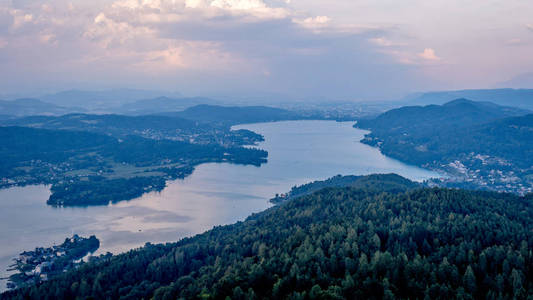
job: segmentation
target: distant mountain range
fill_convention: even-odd
[[[201,104],[216,104],[218,101],[208,98],[201,97],[181,98],[157,97],[158,98],[144,99],[122,105],[114,109],[113,112],[131,115],[135,115],[152,114],[181,111],[193,106]]]
[[[442,105],[412,106],[391,110],[373,119],[359,120],[355,126],[372,131],[364,137],[362,142],[379,148],[385,154],[403,161],[443,172],[452,176],[451,180],[474,186],[497,190],[524,193],[533,191],[533,119],[533,115],[524,110],[501,106],[491,103],[458,99]]]
[[[476,101],[489,101],[499,105],[519,107],[525,109],[533,110],[533,89],[474,89],[470,90],[442,91],[413,94],[403,99],[405,103],[408,103],[416,105],[443,104],[452,100],[460,98],[465,98]]]
[[[5,117],[0,117],[0,119],[7,119],[12,117],[32,115],[59,115],[74,112],[82,112],[86,110],[79,108],[73,108],[75,107],[68,108],[48,103],[42,101],[37,99],[25,98],[20,99],[12,100],[0,100],[0,112]]]
[[[112,90],[94,91],[70,90],[42,96],[40,99],[46,102],[57,105],[68,107],[81,107],[92,110],[99,109],[104,109],[104,110],[117,107],[129,103],[144,99],[156,98],[164,96],[171,97],[180,97],[181,95],[176,92],[167,92],[132,89],[110,89]]]
[[[159,97],[147,99],[143,99],[118,105],[119,101],[110,100],[109,95],[102,98],[92,98],[97,96],[93,94],[76,93],[64,92],[65,100],[57,101],[54,100],[46,102],[39,99],[29,98],[23,98],[11,100],[0,100],[0,120],[16,117],[42,115],[61,115],[73,113],[83,113],[87,112],[98,113],[112,113],[130,115],[144,115],[182,111],[190,107],[201,104],[218,104],[217,100],[202,97],[180,98]],[[63,106],[55,104],[52,102],[66,103],[66,95],[72,94],[72,101]],[[74,104],[79,104],[79,106],[71,106]],[[106,99],[111,101],[105,102]]]
[[[113,114],[70,114],[59,116],[29,116],[5,120],[0,125],[9,126],[20,126],[50,129],[77,130],[89,131],[115,135],[127,135],[136,132],[176,131],[203,130],[221,126],[226,127],[237,124],[299,119],[303,118],[296,113],[282,109],[263,106],[233,107],[210,105],[197,105],[181,111],[139,116],[129,116]]]

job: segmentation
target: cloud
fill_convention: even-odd
[[[430,48],[425,48],[424,51],[418,54],[419,57],[425,60],[433,61],[437,61],[441,59],[441,58],[437,56],[434,49]]]
[[[407,43],[393,41],[385,37],[377,37],[369,39],[370,42],[379,46],[386,47],[392,47],[407,46]]]
[[[72,3],[66,0],[49,0],[42,3],[6,7],[7,18],[3,18],[0,8],[0,23],[7,22],[10,32],[6,33],[0,58],[5,67],[0,76],[6,86],[33,76],[32,81],[46,86],[52,82],[67,85],[75,78],[85,82],[112,84],[139,84],[147,88],[166,88],[179,89],[186,93],[197,94],[219,90],[265,91],[305,96],[325,95],[344,98],[364,98],[374,93],[372,89],[382,91],[382,95],[395,93],[408,85],[405,78],[411,78],[412,68],[389,53],[384,52],[379,48],[402,45],[387,40],[388,29],[340,23],[325,15],[312,15],[290,9],[285,1],[236,0],[136,0],[96,1],[94,5],[83,2]],[[35,74],[48,74],[41,77]]]
[[[331,21],[330,17],[324,16],[317,16],[315,17],[310,17],[303,19],[293,19],[293,22],[303,27],[311,29],[318,29],[323,28],[328,26]]]
[[[27,23],[28,23],[32,22],[34,18],[32,14],[30,13],[26,13],[20,10],[13,9],[9,12],[13,18],[13,22],[11,27],[14,29],[17,29],[23,26]]]
[[[526,28],[529,30],[533,32],[533,24],[526,24]]]

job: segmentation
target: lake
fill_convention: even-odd
[[[24,250],[32,250],[38,246],[48,247],[60,243],[74,233],[84,236],[95,235],[102,241],[98,253],[112,252],[117,253],[141,246],[148,241],[153,243],[173,241],[205,231],[216,225],[230,224],[244,219],[252,213],[261,211],[271,206],[268,201],[277,193],[287,192],[292,186],[337,175],[356,175],[393,172],[417,181],[440,175],[433,172],[407,165],[383,155],[376,149],[359,142],[367,131],[352,128],[353,122],[315,121],[290,121],[282,122],[250,124],[235,126],[235,129],[248,129],[264,135],[265,139],[259,146],[269,152],[268,162],[260,167],[215,163],[199,165],[190,177],[170,182],[163,191],[148,193],[139,198],[107,206],[80,208],[56,208],[45,205],[50,194],[49,186],[16,187],[0,191],[0,278],[8,275],[5,271],[12,259]],[[5,289],[5,281],[1,281],[0,290]]]

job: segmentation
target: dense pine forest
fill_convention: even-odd
[[[171,244],[161,245],[150,244],[130,252],[83,265],[54,279],[29,288],[20,289],[3,294],[1,299],[85,299],[89,297],[100,299],[315,299],[424,299],[530,299],[533,293],[533,211],[531,195],[520,197],[512,194],[433,188],[420,188],[398,193],[386,192],[370,188],[339,187],[323,189],[315,193],[291,200],[233,225],[216,227],[206,233]]]

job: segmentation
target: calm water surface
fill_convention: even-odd
[[[284,122],[252,124],[236,126],[236,129],[246,128],[264,135],[265,139],[259,146],[269,152],[268,163],[260,167],[213,163],[198,166],[192,175],[183,180],[170,181],[164,191],[150,193],[136,199],[104,207],[74,208],[55,208],[45,205],[50,193],[48,186],[16,187],[0,191],[0,277],[8,275],[5,271],[12,258],[24,250],[31,250],[38,246],[49,246],[62,243],[65,238],[75,233],[85,236],[95,234],[101,241],[100,253],[110,252],[117,253],[141,246],[146,242],[161,242],[172,241],[208,230],[216,225],[228,224],[244,219],[252,213],[261,211],[271,206],[268,202],[275,194],[288,191],[292,186],[341,174],[397,173],[416,181],[438,176],[438,174],[402,163],[384,156],[376,149],[360,143],[365,131],[354,129],[351,122],[315,121],[290,121]],[[4,289],[6,281],[0,281],[0,290]]]

